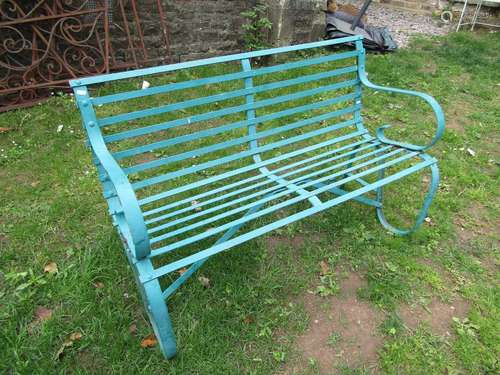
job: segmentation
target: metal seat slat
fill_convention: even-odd
[[[414,173],[435,163],[436,159],[431,159],[419,163],[407,169],[405,169],[385,178],[379,180],[372,184],[340,196],[324,203],[323,205],[310,208],[299,212],[282,219],[277,220],[273,222],[241,235],[224,242],[217,244],[207,249],[198,252],[194,254],[155,269],[151,275],[151,277],[157,278],[182,268],[223,251],[254,238],[261,236],[265,233],[269,232],[311,215],[327,209],[365,193]],[[149,258],[155,257],[164,253],[164,251],[157,250],[150,253]],[[322,188],[326,191],[337,183],[333,183]],[[244,223],[250,220],[241,221]]]
[[[173,195],[179,194],[185,191],[212,183],[243,173],[274,163],[308,152],[312,151],[351,139],[360,136],[366,135],[367,131],[363,130],[332,139],[312,145],[308,147],[297,150],[263,161],[234,170],[204,179],[203,181],[199,181],[170,190],[139,200],[139,205],[146,205],[158,200],[166,198]]]
[[[254,198],[259,196],[266,195],[277,189],[280,185],[273,186],[239,198],[208,209],[199,211],[195,213],[149,229],[148,233],[152,234],[165,229],[208,214]],[[381,153],[391,148],[391,146],[387,146],[378,148],[371,152],[362,155],[309,174],[305,176],[300,176],[291,180],[287,180],[287,186],[283,186],[285,189],[289,185],[298,183],[304,180],[330,171],[352,163]],[[299,173],[332,161],[340,158],[344,155],[339,155],[341,156],[326,159],[309,166],[294,170],[284,175],[279,176],[283,178]],[[251,202],[249,206],[238,207],[234,212],[230,211],[224,212],[220,218],[233,215],[235,213],[251,208],[253,205],[268,202],[266,201]],[[287,190],[285,192],[270,196],[266,199],[272,200],[285,195],[295,190]],[[402,150],[395,150],[393,154],[386,154],[386,158],[398,153]],[[174,235],[190,230],[190,227],[184,227],[181,232],[173,234]],[[307,184],[306,182],[305,186],[312,186],[315,184]],[[218,220],[215,216],[210,219]],[[156,242],[153,237],[152,243]],[[274,182],[270,178],[269,182]],[[343,174],[343,171],[337,173]]]
[[[233,226],[250,221],[276,211],[280,209],[307,199],[309,197],[317,195],[327,191],[332,188],[339,186],[356,179],[381,170],[410,159],[418,155],[418,152],[410,152],[400,157],[381,164],[378,164],[374,167],[334,182],[312,191],[306,195],[301,195],[279,203],[242,218],[234,220],[214,228],[212,227],[206,231],[157,249],[153,249],[151,256],[157,256],[170,252],[179,248],[201,240],[228,229]],[[229,212],[235,214],[245,210],[238,208],[209,218],[205,220],[159,236],[151,238],[150,242],[153,244],[187,231],[188,230],[207,225],[213,222],[217,219],[221,219],[227,217]],[[353,167],[343,170],[307,183],[302,187],[311,186],[315,183],[329,181],[336,177],[341,176],[352,170],[361,167]],[[279,192],[271,197],[265,198],[242,207],[249,209],[253,206],[271,201],[277,197],[287,195]],[[365,166],[375,163],[388,157],[388,153],[365,162]],[[393,151],[390,156],[403,151],[401,148]]]
[[[197,210],[205,205],[214,203],[218,201],[223,200],[242,193],[251,190],[273,183],[263,174],[256,175],[219,188],[190,197],[153,210],[156,213],[164,211],[186,203],[190,204],[189,206],[145,221],[147,225],[193,210]],[[309,164],[305,167],[299,168],[280,175],[280,177],[287,177],[300,172],[307,168],[315,167],[325,162],[331,162],[377,146],[381,143],[364,140],[363,141],[352,144],[305,159],[271,170],[273,174],[283,172],[318,159],[324,159],[319,162]],[[264,180],[257,183],[222,195],[218,195],[214,198],[194,204],[191,203],[206,196],[217,194],[229,189],[258,180]],[[331,158],[327,158],[329,155],[336,154],[342,151],[362,145],[367,143],[369,144]],[[146,216],[147,212],[143,214]]]

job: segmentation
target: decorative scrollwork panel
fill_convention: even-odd
[[[140,18],[134,0],[2,0],[0,4],[0,111],[33,104],[49,96],[52,92],[67,89],[67,81],[72,78],[99,74],[126,67],[144,65],[149,62],[143,35]],[[119,60],[113,55],[114,47],[111,42],[113,38],[121,43],[127,51]],[[158,12],[163,33],[167,35],[161,2],[157,1]],[[114,9],[118,9],[117,20],[113,22]],[[168,39],[165,38],[166,50],[168,54]],[[124,34],[111,36],[111,32]]]

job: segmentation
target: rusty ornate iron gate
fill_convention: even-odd
[[[0,112],[19,107],[31,105],[50,96],[56,91],[67,90],[67,79],[104,73],[111,71],[167,62],[169,57],[169,36],[165,16],[165,11],[160,0],[141,1],[142,7],[138,6],[137,0],[0,0]],[[156,33],[153,37],[149,35],[145,36],[145,23],[143,19],[146,12]]]

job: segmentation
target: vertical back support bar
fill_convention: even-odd
[[[242,70],[245,72],[251,71],[251,63],[249,59],[244,59],[240,61],[242,65]],[[253,77],[249,77],[244,79],[244,88],[253,88]],[[247,120],[252,120],[256,117],[255,113],[255,109],[250,109],[246,111]],[[248,127],[248,134],[251,136],[255,135],[256,131],[256,125],[251,123]],[[253,94],[249,94],[245,96],[246,104],[250,105],[254,103],[254,98]],[[253,149],[259,146],[256,139],[250,141],[250,149]],[[253,157],[255,162],[260,162],[261,158],[259,154],[255,154]]]
[[[285,179],[274,174],[266,167],[262,167],[258,169],[263,174],[283,187],[290,188],[301,194],[307,194],[308,192],[295,184],[291,183]],[[243,59],[241,62],[243,71],[247,72],[251,70],[251,63],[249,59]],[[253,81],[252,76],[244,79],[245,88],[253,88]],[[255,110],[250,108],[247,112],[247,119],[252,121],[255,117]],[[320,205],[322,202],[315,196],[308,198],[312,205]],[[256,132],[256,128],[255,124],[248,125],[248,134],[253,136]],[[254,98],[253,94],[246,95],[246,104],[251,104],[254,102]],[[258,148],[258,144],[257,140],[252,140],[250,143],[250,149]],[[254,154],[252,159],[257,163],[262,161],[260,154]]]

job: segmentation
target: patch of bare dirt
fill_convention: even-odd
[[[446,109],[446,128],[452,129],[461,133],[463,133],[470,120],[467,119],[465,115],[473,112],[473,108],[469,102],[460,100],[454,100]]]
[[[418,71],[423,73],[430,74],[432,74],[431,75],[436,73],[438,69],[438,67],[436,63],[432,61],[429,61],[429,62],[418,69]]]
[[[22,173],[18,173],[12,177],[15,183],[14,185],[23,185],[28,186],[36,180],[30,174],[23,172]]]
[[[6,234],[1,232],[0,233],[0,247],[6,246],[8,242],[8,238]]]
[[[378,351],[381,347],[383,340],[381,336],[377,334],[377,328],[383,320],[384,314],[369,303],[361,300],[357,296],[357,290],[365,285],[365,281],[357,273],[351,273],[341,283],[339,296],[324,298],[308,293],[304,298],[304,305],[310,316],[310,324],[307,330],[296,342],[295,346],[297,351],[301,353],[303,360],[313,359],[317,363],[321,374],[332,374],[341,365],[347,365],[351,367],[357,367],[364,366],[376,372],[377,368]],[[286,374],[295,374],[308,364],[296,364],[286,369]]]
[[[140,164],[152,161],[157,159],[153,152],[147,152],[137,155],[134,159],[134,163]]]
[[[500,220],[493,219],[488,215],[486,207],[480,204],[473,204],[465,211],[465,215],[455,217],[454,222],[459,239],[462,244],[467,244],[479,236],[489,236],[500,232]]]
[[[452,318],[455,317],[462,319],[466,316],[470,308],[469,302],[461,297],[457,296],[454,301],[450,304],[445,303],[434,297],[428,305],[424,306],[420,305],[412,306],[401,306],[398,310],[398,314],[408,328],[415,329],[421,324],[424,323],[430,327],[434,334],[442,336],[442,335],[451,336]]]
[[[274,250],[281,247],[286,247],[299,248],[304,246],[305,242],[305,236],[301,235],[291,236],[291,237],[280,235],[273,235],[266,238],[266,248],[270,250]]]
[[[307,244],[320,242],[326,236],[322,233],[313,233],[310,235],[304,235],[300,234],[292,236],[279,235],[275,234],[271,235],[266,238],[266,248],[269,250],[273,250],[277,249],[281,247],[290,247],[296,249],[301,248],[307,245]]]
[[[102,369],[102,359],[97,356],[96,354],[91,352],[87,349],[78,352],[78,363],[80,367],[87,371],[91,373],[97,373],[100,371],[97,369]]]

